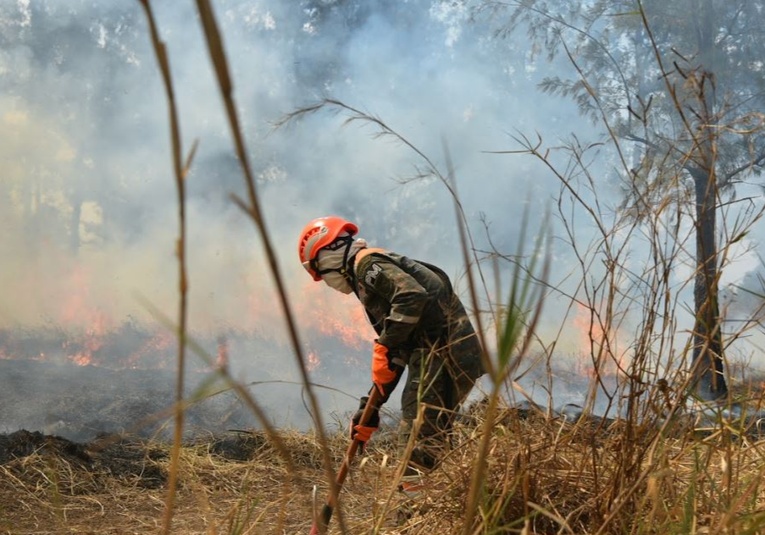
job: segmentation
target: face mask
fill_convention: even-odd
[[[322,274],[322,278],[327,285],[336,290],[344,294],[349,294],[353,291],[351,287],[345,276],[338,272],[330,272],[323,275]]]

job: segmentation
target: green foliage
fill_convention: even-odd
[[[498,373],[495,379],[497,384],[501,384],[509,375],[516,364],[513,360],[523,348],[519,347],[523,342],[523,334],[541,310],[543,298],[543,286],[539,284],[539,280],[545,280],[549,259],[545,246],[548,230],[548,222],[545,218],[541,231],[535,238],[534,248],[529,257],[527,266],[522,265],[520,260],[525,258],[524,244],[528,235],[528,213],[526,213],[522,222],[516,260],[511,275],[511,285],[508,297],[501,310],[498,328],[497,353]],[[539,260],[543,260],[542,266]]]
[[[635,0],[561,1],[526,0],[517,4],[482,3],[484,10],[490,8],[503,31],[497,33],[504,36],[524,29],[533,50],[546,49],[548,61],[567,54],[576,67],[568,78],[560,75],[543,79],[538,86],[543,92],[568,98],[576,102],[582,114],[595,122],[606,120],[619,132],[621,138],[635,143],[636,156],[649,149],[680,162],[692,152],[695,140],[686,127],[702,128],[704,119],[694,96],[702,72],[711,75],[711,85],[705,90],[718,128],[718,179],[721,185],[731,185],[736,176],[761,173],[765,155],[765,134],[761,110],[765,108],[765,93],[761,90],[765,66],[760,59],[765,56],[765,42],[761,38],[761,14],[765,8],[765,2],[691,1]],[[699,161],[685,162],[681,165],[699,165]]]

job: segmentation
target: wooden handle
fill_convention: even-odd
[[[337,503],[338,495],[347,476],[352,462],[361,443],[359,439],[354,439],[348,447],[341,466],[336,478],[336,484],[330,491],[327,501],[322,510],[320,518],[314,520],[310,535],[318,535],[321,533],[325,533],[331,519],[333,511]],[[377,409],[377,405],[381,397],[381,395],[375,384],[362,413],[358,426],[359,425],[365,425],[369,420],[373,412]],[[319,522],[322,528],[320,532]]]

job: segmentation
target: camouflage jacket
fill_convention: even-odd
[[[355,279],[353,287],[378,335],[378,343],[389,349],[386,353],[387,362],[382,362],[373,354],[372,376],[373,382],[382,394],[381,404],[386,402],[401,378],[405,367],[413,364],[413,358],[420,367],[424,354],[447,360],[453,381],[465,382],[463,378],[469,378],[471,385],[484,372],[481,362],[481,348],[470,320],[459,298],[454,292],[448,276],[435,266],[384,250],[371,248],[360,251],[355,258],[352,272]]]
[[[378,335],[379,343],[395,350],[410,351],[414,349],[447,343],[455,326],[470,320],[457,317],[459,311],[465,316],[463,306],[455,307],[457,299],[447,275],[437,267],[391,252],[378,249],[369,249],[358,255],[359,259],[354,267],[356,283],[354,289]]]

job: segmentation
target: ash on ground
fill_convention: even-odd
[[[94,366],[81,366],[30,360],[0,360],[0,433],[9,434],[20,430],[58,436],[76,442],[88,442],[106,434],[127,434],[141,438],[160,440],[171,440],[173,431],[173,409],[176,387],[175,370],[115,370]],[[232,428],[253,428],[256,424],[250,412],[232,392],[224,391],[194,403],[185,410],[184,439],[191,440],[200,436],[220,433]],[[202,384],[211,379],[211,374],[189,374],[187,381],[189,396]]]

